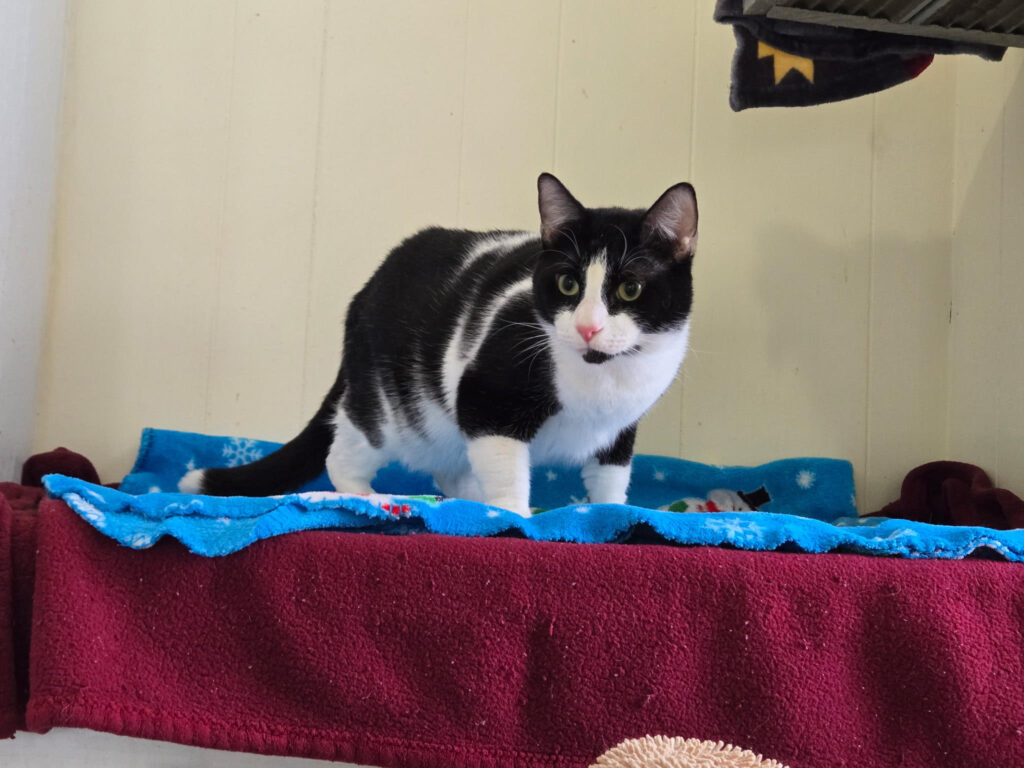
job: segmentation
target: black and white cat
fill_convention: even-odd
[[[239,468],[194,470],[180,481],[181,491],[222,495],[270,495],[293,490],[326,470],[339,492],[368,493],[377,469],[394,460],[432,475],[444,495],[476,500],[529,516],[530,463],[578,464],[591,502],[625,502],[637,423],[675,378],[687,348],[692,292],[691,267],[697,241],[697,206],[693,187],[683,182],[668,189],[648,211],[583,207],[553,175],[539,176],[540,236],[527,232],[475,232],[434,228],[419,232],[394,249],[350,305],[346,319],[342,362],[337,378],[315,416],[298,436],[265,458]]]

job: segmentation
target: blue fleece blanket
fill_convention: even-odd
[[[429,477],[408,472],[394,464],[383,469],[374,481],[375,495],[361,496],[333,493],[324,477],[295,493],[276,497],[206,497],[174,492],[179,477],[195,467],[226,466],[251,461],[275,449],[278,443],[146,429],[136,465],[117,490],[58,475],[45,477],[46,488],[99,530],[133,549],[148,547],[165,535],[173,536],[198,555],[230,554],[262,538],[300,530],[333,529],[394,533],[427,532],[475,537],[517,532],[531,539],[580,542],[615,542],[648,537],[688,545],[729,545],[749,550],[844,551],[912,557],[959,558],[985,546],[1012,560],[1024,560],[1024,532],[935,526],[897,520],[857,519],[851,465],[845,461],[815,458],[781,460],[757,467],[717,467],[665,457],[636,456],[628,505],[588,504],[578,470],[566,467],[534,468],[532,504],[545,511],[528,519],[479,503],[439,497]]]

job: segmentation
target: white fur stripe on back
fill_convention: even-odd
[[[481,238],[472,245],[462,263],[463,270],[469,267],[478,259],[484,255],[497,253],[506,253],[536,237],[535,233],[527,232],[513,232],[498,234],[490,234]]]
[[[443,372],[445,404],[449,412],[454,413],[458,384],[469,361],[475,359],[490,330],[495,319],[506,303],[516,295],[532,289],[532,276],[512,284],[508,287],[491,302],[472,347],[463,353],[462,349],[464,345],[466,324],[469,317],[469,312],[464,312],[457,325],[456,331],[446,350]]]

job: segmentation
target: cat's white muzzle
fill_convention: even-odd
[[[638,346],[641,335],[641,331],[631,317],[624,313],[610,315],[605,311],[602,317],[595,317],[593,313],[581,312],[582,305],[571,312],[567,310],[556,315],[554,324],[556,336],[559,342],[583,356],[594,351],[612,357],[631,350]]]

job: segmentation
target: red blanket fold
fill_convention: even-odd
[[[1002,530],[1024,528],[1024,501],[1008,490],[995,487],[987,474],[979,467],[966,463],[950,461],[935,461],[916,467],[907,474],[902,484],[900,497],[873,515],[905,519],[941,525],[980,526]]]
[[[0,738],[10,738],[18,728],[25,728],[25,710],[28,697],[28,664],[36,536],[36,508],[42,497],[42,489],[24,487],[13,483],[0,483]]]
[[[10,738],[18,727],[20,718],[20,709],[18,705],[15,669],[13,614],[13,570],[11,554],[11,525],[12,511],[4,496],[0,493],[0,738]]]
[[[577,545],[520,540],[311,532],[268,539],[226,558],[199,558],[169,539],[146,551],[127,550],[100,535],[59,502],[45,500],[40,509],[28,728],[41,733],[54,726],[75,726],[213,747],[405,767],[584,766],[620,740],[649,733],[728,741],[799,768],[906,766],[1003,766],[1024,764],[1024,567],[993,561],[914,561],[843,555],[804,555],[661,546]]]

